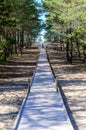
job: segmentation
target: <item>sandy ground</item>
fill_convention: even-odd
[[[28,89],[28,79],[31,80],[35,69],[38,58],[39,53],[38,55],[39,50],[34,48],[32,49],[28,49],[24,50],[24,54],[22,56],[18,56],[12,57],[9,59],[7,64],[5,65],[0,65],[0,130],[11,130],[14,124],[15,119],[17,115],[22,102]]]
[[[80,63],[75,62],[71,65],[67,64],[66,61],[65,57],[65,53],[60,51],[55,50],[55,48],[48,46],[49,49],[47,49],[49,58],[50,58],[50,61],[55,74],[58,79],[59,84],[63,97],[66,107],[68,111],[68,113],[71,118],[72,123],[75,129],[76,130],[86,130],[86,63],[83,63],[85,64],[78,62]]]

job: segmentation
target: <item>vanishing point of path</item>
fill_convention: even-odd
[[[46,53],[44,49],[41,49],[40,51],[40,55],[38,64],[36,70],[31,86],[31,88],[30,93],[27,94],[25,98],[20,111],[17,118],[13,129],[11,130],[73,130],[73,128],[71,124],[70,120],[66,112],[61,96],[59,90],[57,94],[56,89],[56,85],[55,80],[52,73],[51,69],[47,60]]]

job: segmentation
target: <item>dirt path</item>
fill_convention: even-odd
[[[21,56],[16,56],[9,59],[7,64],[5,65],[0,65],[0,130],[11,130],[13,126],[14,122],[18,112],[23,99],[24,99],[24,97],[27,92],[28,84],[28,79],[30,79],[31,80],[33,73],[35,69],[36,63],[37,63],[39,50],[35,48],[31,49],[28,49],[24,50],[24,54]]]
[[[60,86],[64,100],[65,103],[67,108],[73,124],[75,128],[75,130],[86,130],[86,64],[79,63],[75,63],[71,65],[67,64],[66,61],[65,57],[65,53],[60,51],[55,50],[52,45],[48,45],[48,49],[47,49],[51,64],[56,76],[58,77],[58,81],[61,87]]]

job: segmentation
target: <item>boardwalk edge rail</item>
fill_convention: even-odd
[[[63,105],[64,110],[67,120],[68,124],[70,129],[68,130],[74,130],[73,126],[71,122],[71,120],[69,116],[66,108],[62,97],[60,89],[58,87],[58,92]]]

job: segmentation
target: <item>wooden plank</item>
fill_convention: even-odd
[[[73,128],[64,106],[63,101],[60,94],[59,89],[57,94],[56,87],[56,83],[53,75],[51,69],[47,60],[46,53],[44,49],[41,49],[40,54],[39,61],[36,70],[32,85],[30,91],[29,95],[27,95],[26,101],[23,107],[23,108],[20,119],[17,123],[17,127],[16,129],[14,125],[14,128],[11,130],[73,130]]]

